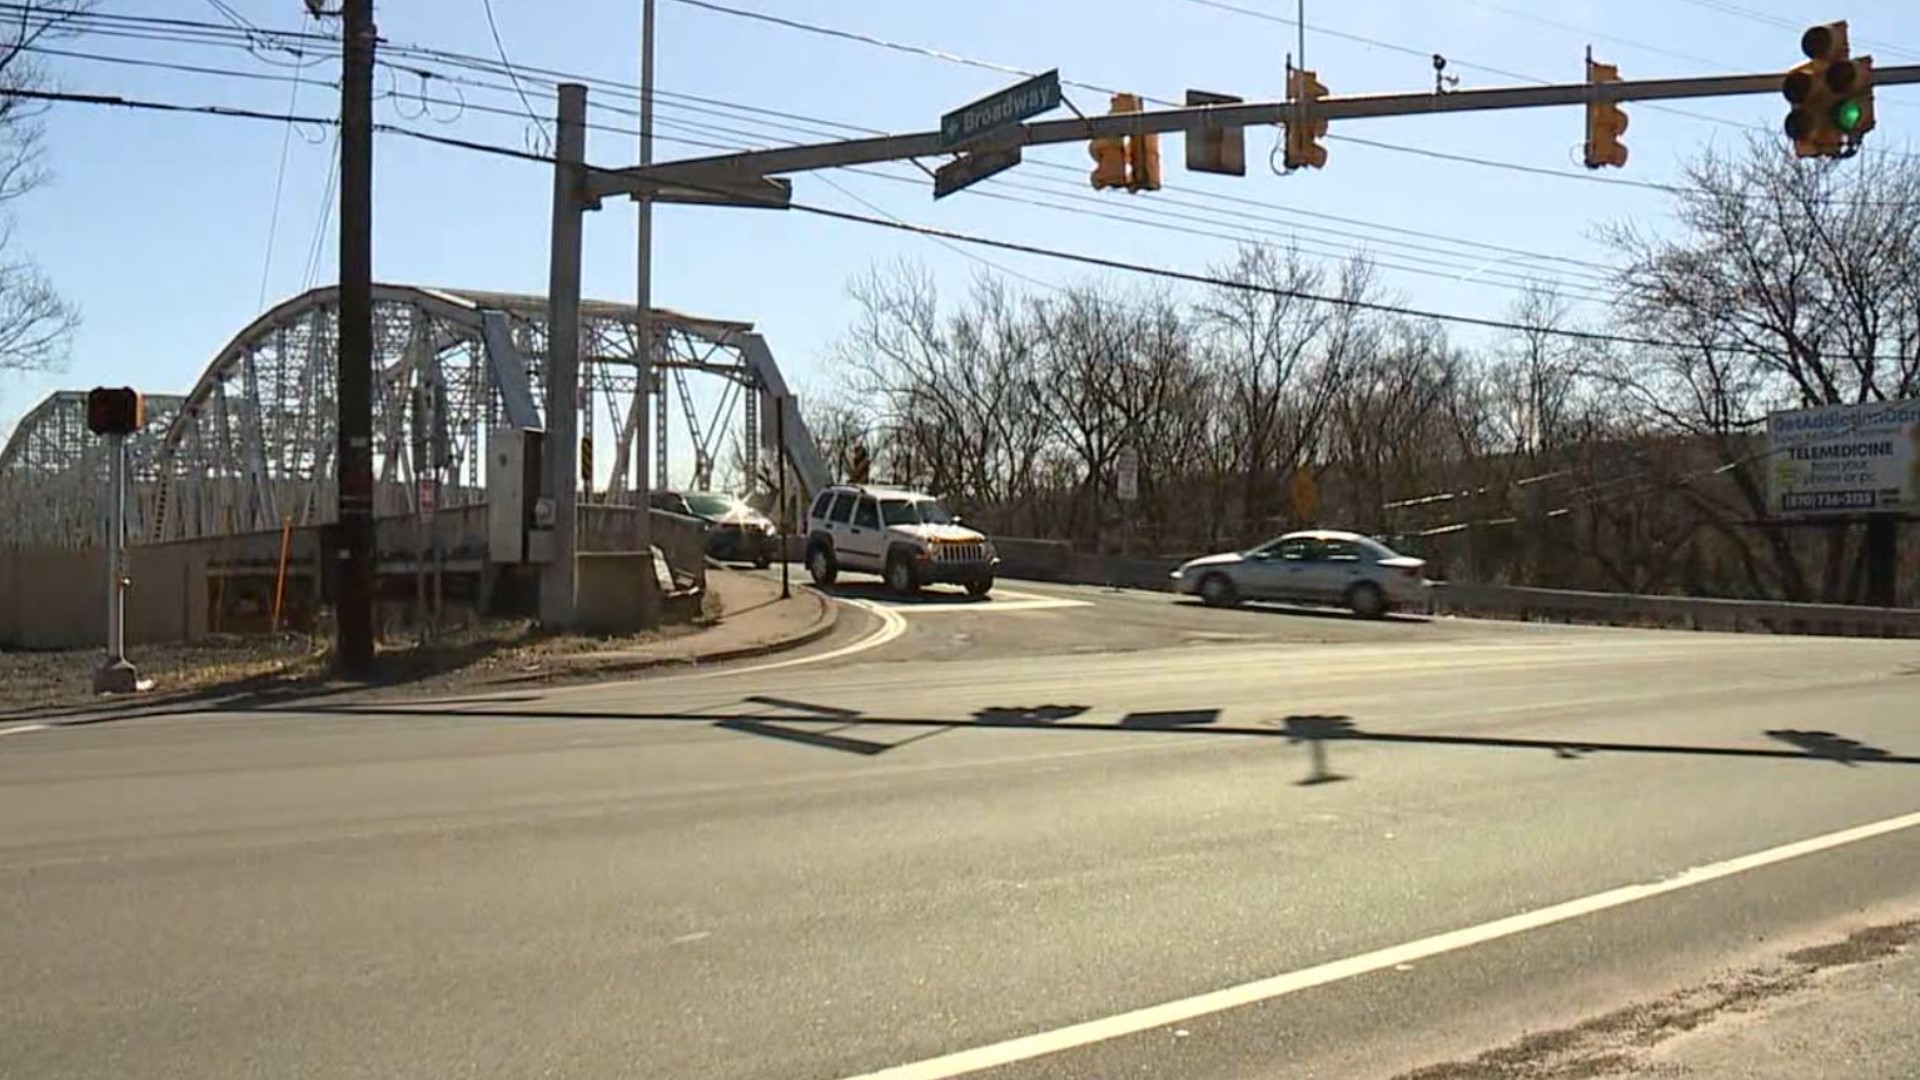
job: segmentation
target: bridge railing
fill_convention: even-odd
[[[1458,582],[1436,582],[1429,592],[1429,610],[1449,614],[1708,630],[1901,637],[1920,636],[1920,609],[1889,609],[1858,606],[1617,593]],[[1080,552],[1066,542],[1015,538],[995,538],[1004,576],[1072,583],[1171,591],[1170,575],[1181,559],[1103,556]]]

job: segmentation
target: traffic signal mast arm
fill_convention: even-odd
[[[965,146],[968,151],[1069,143],[1146,134],[1278,125],[1303,117],[1307,122],[1586,104],[1593,100],[1624,102],[1781,93],[1782,72],[1756,74],[1459,90],[1447,92],[1326,97],[1307,103],[1279,101],[1180,108],[1022,124]],[[590,172],[589,183],[593,197],[651,192],[664,187],[731,188],[772,176],[846,166],[947,155],[957,148],[942,145],[941,132],[931,131],[693,158],[645,167]],[[1875,69],[1874,82],[1881,86],[1920,83],[1920,64]]]

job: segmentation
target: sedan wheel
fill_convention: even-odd
[[[1206,604],[1217,607],[1228,607],[1238,604],[1238,595],[1233,583],[1223,574],[1215,573],[1206,577],[1201,584],[1201,597]]]
[[[1386,613],[1387,603],[1384,595],[1379,587],[1370,583],[1362,583],[1352,588],[1348,595],[1349,604],[1353,612],[1361,618],[1374,619],[1382,617]]]

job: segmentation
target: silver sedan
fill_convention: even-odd
[[[1423,559],[1401,555],[1371,538],[1349,532],[1314,530],[1287,534],[1251,550],[1206,556],[1185,563],[1172,574],[1179,593],[1198,596],[1212,606],[1232,606],[1250,598],[1345,606],[1363,618],[1379,618],[1394,608],[1420,604],[1427,588]]]

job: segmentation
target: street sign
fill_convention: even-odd
[[[435,515],[437,508],[438,485],[436,481],[430,478],[423,478],[417,481],[417,502],[420,515],[424,517],[431,517]]]
[[[1054,69],[948,113],[941,119],[939,144],[943,149],[960,146],[1058,107],[1062,101],[1059,71]]]
[[[1236,126],[1190,129],[1185,137],[1187,171],[1245,176],[1245,128]],[[1243,99],[1236,96],[1190,89],[1186,93],[1186,105],[1190,107],[1241,104]]]
[[[1008,150],[983,151],[964,154],[935,171],[933,196],[936,200],[959,191],[1019,164],[1022,159],[1022,149],[1015,147]]]
[[[1139,458],[1137,451],[1129,446],[1118,451],[1115,462],[1117,492],[1119,499],[1125,502],[1136,502],[1139,496],[1138,483]]]

